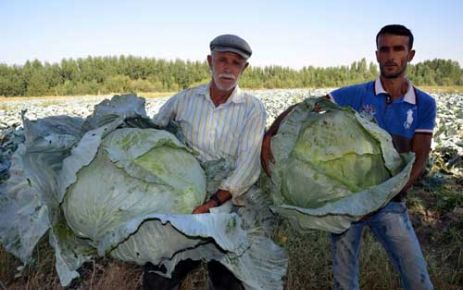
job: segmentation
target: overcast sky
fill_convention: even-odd
[[[362,58],[375,62],[375,35],[383,25],[394,23],[404,24],[412,30],[415,36],[416,57],[413,63],[436,58],[457,60],[463,67],[463,0],[345,0],[328,0],[322,1],[296,0],[194,1],[166,0],[162,1],[122,0],[52,0],[48,1],[0,0],[0,63],[23,65],[26,60],[37,59],[44,62],[58,62],[64,58],[76,58],[89,56],[105,56],[128,55],[169,59],[204,60],[209,52],[209,41],[219,34],[230,33],[240,35],[249,42],[254,52],[249,62],[254,66],[277,65],[299,68],[306,66],[332,66],[347,65]]]

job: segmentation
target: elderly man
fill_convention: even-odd
[[[233,162],[234,168],[221,182],[218,190],[205,202],[194,209],[193,214],[208,213],[211,208],[219,206],[226,202],[231,202],[236,205],[242,205],[242,196],[256,181],[260,173],[260,151],[265,125],[266,114],[263,104],[256,98],[240,90],[238,83],[241,76],[248,65],[247,61],[253,52],[245,40],[235,35],[226,34],[216,37],[210,44],[211,53],[207,58],[212,76],[208,84],[185,90],[169,99],[152,120],[162,128],[172,121],[177,123],[189,146],[199,153],[199,158],[202,162],[223,159]],[[188,260],[178,265],[171,279],[167,279],[154,274],[149,270],[156,268],[149,264],[145,267],[144,284],[144,289],[176,289],[185,275],[199,263]],[[241,283],[223,266],[217,262],[208,262],[209,277],[209,287],[213,289],[241,289]]]

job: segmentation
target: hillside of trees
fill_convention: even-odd
[[[210,76],[209,70],[206,62],[177,60],[171,61],[153,58],[146,58],[130,56],[108,57],[90,57],[75,59],[64,59],[59,63],[43,63],[38,60],[28,61],[23,66],[0,64],[0,96],[32,96],[55,95],[93,95],[126,92],[171,92],[180,90],[209,80]],[[244,74],[240,83],[242,87],[251,89],[270,88],[337,87],[369,80],[375,78],[378,73],[378,66],[363,59],[348,66],[328,67],[324,68],[310,66],[297,70],[286,67],[277,66],[255,67],[250,66]],[[439,59],[435,59],[408,66],[408,76],[417,86],[463,86],[463,70],[456,61]]]

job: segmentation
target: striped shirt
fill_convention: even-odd
[[[153,118],[154,123],[162,127],[166,126],[171,120],[178,123],[189,146],[199,153],[199,160],[204,161],[217,160],[223,158],[232,162],[235,168],[228,177],[223,180],[219,188],[231,192],[234,204],[240,204],[239,197],[255,183],[260,173],[260,153],[265,124],[266,115],[264,107],[260,100],[240,90],[238,85],[226,102],[216,107],[212,101],[209,92],[209,84],[182,91],[168,100]]]

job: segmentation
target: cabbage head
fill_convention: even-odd
[[[21,259],[25,265],[32,261],[34,247],[47,234],[55,255],[55,266],[62,285],[67,287],[78,274],[80,265],[96,256],[108,255],[120,260],[144,265],[147,261],[160,266],[159,274],[169,278],[178,261],[188,259],[220,262],[242,281],[246,290],[283,289],[283,277],[286,271],[287,259],[285,252],[263,233],[263,224],[257,221],[270,221],[271,213],[264,195],[255,187],[248,193],[250,206],[231,212],[231,204],[225,204],[210,214],[192,215],[192,210],[206,199],[208,194],[218,189],[213,185],[227,167],[232,171],[232,165],[223,165],[219,160],[215,166],[202,164],[196,159],[195,153],[170,132],[156,128],[146,115],[143,99],[135,96],[116,96],[97,105],[93,114],[85,119],[65,116],[53,116],[33,121],[24,118],[25,143],[19,145],[12,157],[10,177],[0,188],[0,241],[5,249]]]
[[[272,139],[272,150],[275,162],[272,168],[271,182],[267,181],[267,187],[270,191],[274,202],[273,210],[290,220],[296,228],[302,231],[310,229],[319,229],[334,232],[341,232],[348,228],[351,222],[359,219],[363,216],[382,207],[398,193],[408,180],[413,162],[413,154],[399,155],[393,146],[391,136],[375,124],[367,120],[350,108],[342,108],[323,98],[305,100],[296,106],[285,118],[281,124],[277,134]]]
[[[192,153],[171,134],[165,131],[153,129],[124,128],[114,131],[104,138],[93,161],[85,167],[78,171],[75,182],[67,190],[62,207],[67,221],[72,230],[80,236],[94,240],[99,240],[120,225],[139,215],[154,213],[165,213],[190,214],[194,208],[202,203],[206,197],[206,184],[205,175],[199,163]]]

